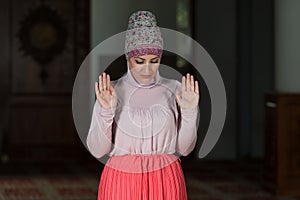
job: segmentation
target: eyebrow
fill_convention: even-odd
[[[144,60],[146,59],[139,57],[135,57],[138,59]],[[150,60],[153,60],[159,58],[159,56],[155,57]]]

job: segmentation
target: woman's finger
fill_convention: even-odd
[[[110,90],[112,95],[115,96],[116,96],[116,93],[112,85],[110,85]]]
[[[195,81],[195,90],[196,94],[199,94],[199,90],[198,81]]]
[[[106,78],[107,82],[106,80],[107,90],[110,90],[110,77],[108,73]]]
[[[192,74],[191,76],[191,83],[190,81],[191,85],[191,91],[193,91],[194,93],[195,87],[194,78]]]
[[[98,84],[99,83],[95,82],[95,92],[97,97],[98,97],[100,93]]]
[[[99,78],[99,89],[101,93],[103,91],[102,80],[102,75],[100,75]]]
[[[103,80],[103,89],[104,91],[108,88],[106,87],[107,85],[106,79],[107,81],[106,77],[106,73],[104,71],[102,76]]]
[[[181,90],[183,91],[186,91],[186,79],[184,75],[182,78]]]
[[[189,72],[187,75],[186,84],[186,89],[187,91],[191,91],[190,77],[190,76]]]

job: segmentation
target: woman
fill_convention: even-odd
[[[98,193],[98,200],[170,200],[186,200],[187,196],[185,180],[178,155],[188,155],[194,148],[197,137],[196,123],[197,119],[199,95],[198,82],[194,80],[194,77],[188,74],[182,77],[181,83],[176,80],[161,77],[158,70],[161,59],[163,47],[163,42],[160,31],[157,25],[155,16],[150,11],[136,11],[130,17],[126,34],[125,49],[125,54],[127,61],[127,72],[119,80],[111,81],[109,74],[104,73],[99,76],[99,82],[95,82],[95,90],[97,98],[94,107],[91,124],[87,139],[87,145],[92,154],[99,159],[108,153],[109,156],[101,175]]]

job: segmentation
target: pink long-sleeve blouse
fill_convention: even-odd
[[[100,158],[106,154],[110,156],[131,155],[173,154],[178,153],[185,156],[189,154],[195,146],[197,138],[197,124],[198,105],[193,109],[183,109],[176,103],[175,92],[177,86],[180,90],[181,84],[179,81],[165,78],[157,74],[151,83],[143,85],[138,82],[131,73],[127,64],[128,71],[119,79],[111,82],[116,92],[118,100],[117,108],[111,109],[104,109],[97,100],[95,101],[92,116],[91,122],[86,142],[89,150],[95,158]]]

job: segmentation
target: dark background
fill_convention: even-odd
[[[159,26],[177,30],[189,35],[203,46],[210,55],[218,67],[226,87],[228,105],[225,125],[220,138],[214,149],[205,159],[262,159],[264,154],[264,115],[263,96],[265,91],[270,91],[274,89],[273,36],[273,1],[244,0],[180,1],[143,2],[135,1],[124,2],[120,1],[105,1],[80,2],[75,0],[71,1],[28,1],[24,2],[15,1],[2,1],[1,12],[1,61],[0,65],[1,73],[1,105],[0,131],[1,137],[0,150],[3,160],[31,159],[34,154],[38,160],[46,158],[39,156],[49,152],[46,160],[70,157],[74,151],[80,151],[83,157],[88,156],[88,152],[82,147],[74,129],[70,111],[72,86],[77,71],[81,63],[90,50],[102,41],[111,36],[126,29],[128,17],[134,10],[143,9],[152,11],[157,17]],[[196,157],[209,122],[210,104],[205,82],[200,82],[202,99],[200,104],[202,121],[198,132],[199,140],[196,148],[190,157]],[[31,11],[42,5],[46,5],[54,10],[57,17],[47,17],[37,14],[35,18],[29,18]],[[36,18],[48,21],[50,25],[48,31],[33,28]],[[46,52],[47,41],[56,40],[58,44],[64,41],[64,45],[51,47]],[[165,56],[163,63],[171,65],[176,64],[175,56]],[[48,61],[42,62],[37,55],[40,48],[44,55],[51,55]],[[35,30],[40,37],[36,40],[30,39],[30,30]],[[178,69],[182,74],[193,71],[191,67]],[[182,26],[177,20],[181,16],[187,21]],[[119,65],[125,62],[124,57],[115,62]],[[58,35],[53,34],[51,27],[57,28]],[[20,35],[29,35],[22,40]],[[61,41],[65,31],[67,36]],[[61,150],[66,153],[61,154]]]

